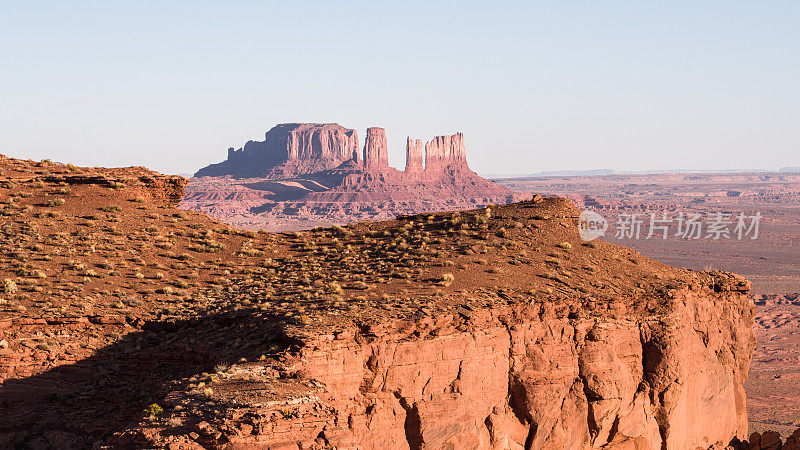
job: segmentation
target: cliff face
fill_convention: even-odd
[[[267,132],[264,141],[248,141],[243,148],[236,150],[229,148],[227,161],[211,165],[199,170],[194,176],[218,176],[287,178],[337,167],[344,162],[352,160],[358,161],[358,138],[355,130],[345,128],[337,124],[309,124],[292,123],[277,125]]]
[[[1,209],[7,222],[0,228],[2,299],[0,315],[0,448],[211,448],[324,449],[328,448],[657,449],[720,448],[746,434],[744,382],[753,348],[753,314],[748,281],[729,273],[692,271],[665,266],[626,248],[600,241],[583,244],[577,230],[578,209],[564,199],[544,199],[493,208],[402,217],[397,220],[282,234],[243,232],[198,215],[169,208],[183,181],[138,168],[96,169],[0,158],[0,191],[8,200]],[[759,436],[759,447],[768,449],[769,436]]]
[[[309,124],[291,123],[277,125],[267,132],[264,141],[249,141],[239,150],[229,149],[227,160],[201,169],[196,173],[196,177],[234,176],[240,178],[262,177],[272,179],[291,178],[336,168],[347,162],[355,169],[359,168],[374,173],[388,170],[388,147],[384,128],[368,127],[363,150],[363,160],[359,163],[358,150],[358,138],[355,130],[347,129],[336,124]],[[423,147],[420,140],[407,139],[405,174],[414,180],[424,171],[429,179],[441,178],[446,170],[468,169],[463,134],[457,133],[453,135],[437,136]]]
[[[321,441],[338,448],[381,449],[385,448],[566,449],[681,449],[723,447],[736,438],[747,438],[747,422],[743,386],[754,343],[749,299],[736,290],[720,293],[702,289],[675,292],[676,299],[665,313],[639,319],[624,316],[572,319],[536,305],[514,311],[463,312],[460,316],[427,317],[411,323],[374,325],[367,336],[341,332],[339,339],[311,341],[292,369],[326,386],[322,391],[291,404],[296,416],[248,423],[253,418],[240,410],[242,422],[228,423],[234,428],[245,422],[255,426],[253,434],[232,438],[233,446],[292,447],[292,443]],[[722,277],[720,282],[732,288],[736,280]]]

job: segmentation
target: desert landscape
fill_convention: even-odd
[[[704,2],[285,2],[7,2],[0,17],[0,179],[0,450],[800,450],[800,97],[798,93],[800,4],[791,0]]]
[[[437,137],[426,145],[408,138],[406,170],[388,167],[384,130],[370,127],[361,157],[357,151],[357,133],[332,124],[284,124],[271,129],[265,141],[229,151],[228,160],[201,170],[194,179],[162,175],[141,167],[110,169],[2,157],[0,165],[6,258],[0,260],[4,294],[0,307],[0,446],[32,448],[461,448],[773,448],[777,442],[789,449],[798,442],[797,338],[800,327],[800,302],[795,287],[797,174],[686,174],[522,178],[487,181],[467,168],[462,135]],[[640,234],[615,230],[630,210],[639,215],[741,213],[760,222],[723,239],[682,236],[677,220],[649,239],[646,219]],[[609,228],[600,239],[587,239],[581,233],[582,208],[608,216]],[[191,209],[209,210],[230,225]]]

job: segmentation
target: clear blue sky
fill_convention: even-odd
[[[386,126],[391,164],[403,168],[406,135],[428,140],[434,135],[464,131],[470,165],[480,173],[528,173],[549,170],[607,168],[618,170],[768,168],[800,164],[800,1],[630,1],[538,2],[269,2],[133,1],[125,2],[3,2],[0,22],[0,154],[36,159],[47,158],[89,165],[145,165],[163,172],[185,173],[225,158],[228,146],[240,147],[247,139],[262,139],[265,131],[278,122],[335,122],[357,129],[362,142],[366,126]]]

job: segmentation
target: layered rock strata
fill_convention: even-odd
[[[521,260],[507,266],[497,262],[486,271],[449,269],[428,272],[427,279],[446,280],[423,305],[392,317],[381,316],[366,305],[359,322],[346,323],[338,313],[333,327],[326,328],[326,318],[308,317],[315,331],[286,330],[301,347],[264,376],[258,364],[244,363],[229,367],[223,380],[210,385],[218,394],[215,405],[229,405],[224,415],[199,414],[199,442],[207,446],[227,445],[233,448],[320,448],[631,449],[667,449],[722,448],[748,438],[744,387],[753,347],[753,306],[747,294],[750,284],[743,278],[723,272],[696,273],[669,268],[603,242],[590,247],[577,244],[576,211],[561,200],[544,200],[540,207],[521,208],[514,206],[492,210],[490,233],[502,233]],[[470,225],[476,216],[468,214],[409,217],[390,224],[366,224],[335,233],[340,245],[353,245],[369,230],[369,236],[393,235],[398,228],[422,233],[451,225],[454,219]],[[459,266],[477,257],[490,259],[498,249],[489,237],[486,244],[463,243],[463,256],[448,254]],[[266,401],[234,403],[228,390],[247,381]],[[600,287],[607,273],[621,274],[612,293]],[[169,398],[177,404],[188,404],[190,397],[175,391]],[[534,248],[548,249],[544,269]],[[394,308],[391,294],[377,308]],[[414,295],[425,300],[427,290],[419,285]],[[454,270],[453,285],[441,272]],[[389,287],[375,286],[376,291],[393,292]],[[314,232],[302,237],[314,242]],[[425,263],[437,268],[438,259]],[[560,269],[553,260],[565,261]],[[162,434],[163,443],[174,442]]]

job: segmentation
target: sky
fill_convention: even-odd
[[[800,165],[800,1],[663,1],[389,2],[156,1],[0,2],[0,154],[97,166],[143,165],[165,173],[189,173],[226,157],[226,148],[242,146],[247,140],[261,140],[269,127],[286,122],[335,122],[357,131],[362,144],[368,126],[386,127],[391,165],[403,169],[406,136],[428,140],[437,135],[464,132],[469,165],[480,174],[521,174],[558,170],[773,169]]]

